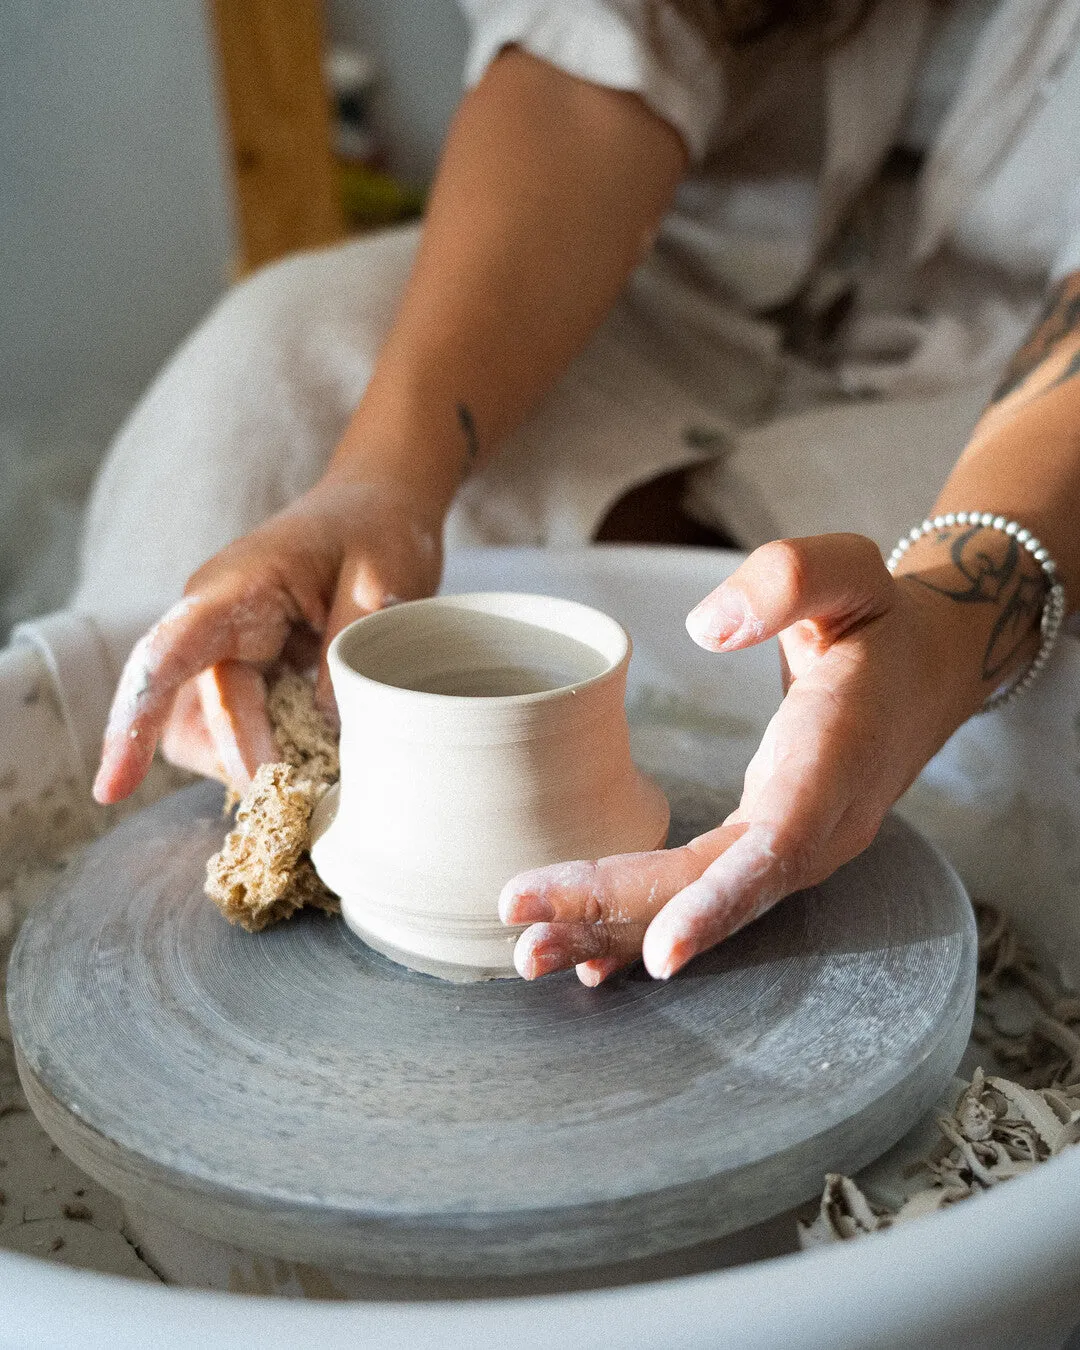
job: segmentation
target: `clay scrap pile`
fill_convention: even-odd
[[[851,1178],[829,1173],[815,1219],[799,1225],[800,1244],[806,1248],[876,1232],[956,1203],[1029,1171],[1080,1140],[1080,998],[1066,994],[1038,965],[1033,954],[1019,942],[1004,916],[989,905],[976,904],[979,936],[979,976],[973,1036],[1014,1078],[984,1074],[979,1068],[949,1114],[938,1117],[939,1144],[912,1172],[924,1181],[897,1210],[874,1204]]]
[[[205,892],[229,921],[254,932],[291,917],[306,905],[337,913],[339,900],[320,882],[308,855],[311,816],[318,801],[339,775],[337,736],[316,707],[311,683],[293,671],[285,671],[272,683],[266,704],[282,759],[260,767],[237,808],[234,828],[227,836],[221,850],[208,861]]]

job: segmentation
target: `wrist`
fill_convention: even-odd
[[[994,618],[974,607],[958,605],[938,588],[948,579],[936,569],[912,569],[896,576],[898,603],[908,612],[913,627],[918,634],[928,681],[937,701],[947,710],[954,726],[976,713],[986,701],[1013,673],[1013,665],[1003,673],[987,677],[986,652],[992,641]],[[1020,665],[1029,653],[1019,651],[1014,662]],[[1034,652],[1035,638],[1033,633],[1029,642]]]
[[[429,522],[441,523],[446,516],[462,477],[460,468],[447,453],[441,453],[437,438],[419,426],[388,425],[382,421],[377,427],[360,405],[332,455],[325,476],[326,480],[370,485],[384,491]]]
[[[963,517],[952,524],[939,517],[921,535],[913,531],[910,544],[903,539],[888,562],[904,604],[911,608],[920,627],[936,648],[935,665],[961,705],[968,704],[964,716],[981,708],[1029,671],[1025,684],[1036,676],[1031,664],[1038,652],[1040,667],[1044,658],[1040,620],[1051,597],[1050,583],[1039,562],[1002,528]]]

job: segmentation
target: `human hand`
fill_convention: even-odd
[[[526,872],[508,882],[500,898],[499,915],[507,924],[530,924],[515,948],[515,964],[526,979],[575,966],[582,982],[593,986],[641,956],[652,976],[664,979],[793,892],[820,882],[871,843],[886,813],[944,741],[987,695],[979,670],[990,617],[910,577],[891,578],[874,543],[857,535],[829,535],[770,543],[757,550],[689,615],[686,627],[699,646],[728,653],[778,636],[786,693],[746,771],[740,804],[721,826],[678,849],[620,856]]]
[[[259,764],[278,757],[265,708],[264,670],[282,656],[302,669],[318,659],[317,702],[332,714],[333,697],[324,656],[332,637],[355,618],[397,602],[433,594],[441,573],[441,512],[392,485],[359,481],[333,471],[294,503],[211,558],[189,578],[184,597],[136,645],[127,662],[111,710],[93,794],[100,803],[113,803],[131,794],[145,776],[160,739],[166,758],[180,767],[221,779],[239,792],[246,787]]]

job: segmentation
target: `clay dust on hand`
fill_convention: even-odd
[[[340,902],[319,880],[308,855],[311,816],[317,803],[339,774],[337,737],[315,705],[313,684],[289,669],[272,682],[266,705],[282,761],[261,766],[237,807],[235,828],[227,835],[221,850],[209,859],[204,891],[229,921],[253,932],[292,916],[306,905],[337,913]]]

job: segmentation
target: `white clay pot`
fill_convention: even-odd
[[[631,761],[624,699],[631,644],[627,632],[610,617],[576,602],[526,594],[480,593],[415,601],[377,612],[342,630],[329,649],[329,664],[341,719],[341,781],[321,803],[314,822],[313,862],[321,878],[341,899],[345,920],[370,946],[413,969],[460,981],[514,976],[512,953],[519,930],[499,922],[496,901],[505,882],[522,870],[546,864],[660,847],[667,836],[667,800]]]

